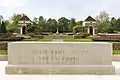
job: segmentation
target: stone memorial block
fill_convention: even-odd
[[[8,64],[6,67],[6,73],[9,74],[113,74],[115,73],[115,69],[112,65],[112,45],[111,43],[107,43],[101,42],[102,43],[96,42],[56,42],[13,42],[8,44]]]

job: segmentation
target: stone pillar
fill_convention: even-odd
[[[57,33],[56,31],[57,35],[59,33],[58,28],[57,26]]]
[[[93,26],[93,35],[95,35],[95,28]]]
[[[90,31],[90,30],[91,29],[87,28],[87,32],[89,35]]]
[[[20,28],[20,33],[21,35],[23,31],[22,30],[22,25]]]

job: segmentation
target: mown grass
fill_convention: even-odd
[[[64,42],[92,42],[92,39],[70,39],[68,40],[64,40]],[[53,40],[51,39],[46,39],[34,40],[29,40],[27,39],[22,41],[30,41],[43,42],[51,42]]]
[[[113,50],[113,54],[120,54],[120,50]]]
[[[92,39],[71,39],[69,40],[64,40],[64,42],[92,42]]]
[[[8,53],[7,50],[0,50],[0,54],[4,54],[3,55]]]

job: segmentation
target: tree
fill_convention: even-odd
[[[13,14],[12,18],[11,16],[12,23],[12,27],[16,27],[14,28],[18,27],[18,23],[19,21],[22,17],[22,15],[20,14]]]
[[[45,31],[52,32],[52,26],[51,22],[52,24],[52,19],[50,17],[47,21],[46,26],[48,27],[46,28],[47,30]]]
[[[7,33],[6,26],[5,27],[5,22],[3,20],[2,23],[0,27],[0,33]]]
[[[9,20],[6,20],[5,23],[6,28],[8,32],[12,33],[16,30],[14,29],[16,28],[12,27],[12,22],[11,24]]]
[[[105,11],[104,11],[100,12],[100,13],[97,17],[96,15],[96,19],[100,21],[100,22],[104,22],[109,20],[110,18],[109,19],[109,14]]]
[[[83,25],[83,21],[79,21],[75,24],[82,26]]]
[[[59,32],[64,32],[68,30],[69,20],[64,17],[62,17],[58,19]]]
[[[109,15],[107,12],[104,11],[100,12],[100,13],[97,17],[96,15],[96,20],[97,20],[100,31],[101,32],[108,32],[110,26]]]
[[[3,19],[3,16],[1,14],[0,17],[0,24]]]
[[[27,32],[30,33],[38,33],[39,29],[38,28],[38,20],[35,16],[32,22],[32,24],[28,24],[27,27]]]
[[[116,25],[116,21],[115,17],[112,17],[110,22],[110,26],[108,30],[109,33],[114,33],[116,31],[116,27],[115,23]]]
[[[36,23],[34,21],[32,24],[28,24],[27,27],[27,32],[30,33],[35,33],[37,30]]]
[[[38,28],[40,31],[44,31],[46,27],[46,18],[45,20],[43,16],[40,16],[38,19]]]
[[[9,19],[11,20],[4,22],[6,23],[6,27],[9,33],[10,32],[15,32],[16,28],[18,27],[18,23],[19,21],[22,17],[22,15],[20,14],[13,14],[13,16]]]
[[[56,34],[57,30],[57,26],[58,28],[57,21],[54,19],[52,19],[52,27],[53,25],[52,30],[53,34],[55,32]]]
[[[38,24],[38,18],[34,17],[33,22],[36,22],[34,23]]]
[[[48,31],[51,32],[55,33],[57,30],[57,21],[54,19],[49,18],[47,21],[47,24],[46,24],[48,28]]]
[[[120,32],[120,18],[118,18],[115,23],[115,30],[118,32]]]
[[[71,18],[70,22],[69,23],[69,30],[72,31],[74,26],[76,26],[76,23],[74,18]]]
[[[80,25],[77,25],[73,27],[73,32],[74,34],[79,33],[83,34],[85,32],[85,28],[84,27]]]

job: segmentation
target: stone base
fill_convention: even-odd
[[[6,74],[87,74],[91,75],[89,74],[93,75],[91,74],[102,75],[110,75],[115,74],[115,68],[111,65],[81,65],[83,66],[79,65],[53,65],[55,66],[51,65],[52,66],[48,65],[9,65],[7,66],[6,67]]]

